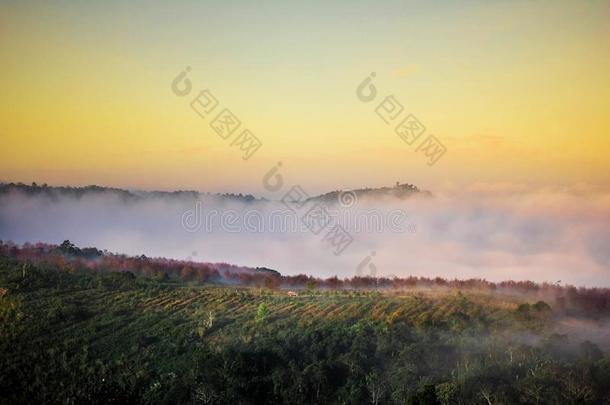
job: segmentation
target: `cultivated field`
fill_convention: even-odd
[[[4,288],[0,304],[2,366],[0,376],[3,403],[86,403],[90,402],[193,403],[394,403],[398,404],[473,403],[601,403],[609,398],[610,359],[599,346],[580,337],[554,334],[566,316],[542,301],[528,301],[515,295],[475,291],[460,291],[448,288],[391,290],[300,290],[297,296],[289,296],[286,290],[225,285],[192,285],[179,281],[156,280],[127,273],[110,273],[86,270],[66,271],[51,264],[29,264],[3,257],[0,264],[0,286]]]

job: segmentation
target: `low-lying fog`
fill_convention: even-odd
[[[93,246],[115,252],[212,262],[225,262],[250,266],[266,266],[287,274],[307,273],[321,277],[333,276],[350,277],[357,275],[438,276],[450,278],[484,278],[494,281],[510,279],[569,283],[579,286],[610,286],[610,192],[590,187],[535,190],[518,186],[479,185],[457,191],[438,193],[432,198],[387,199],[347,196],[339,202],[330,202],[326,215],[315,210],[307,214],[316,202],[286,205],[279,201],[253,202],[206,197],[196,200],[190,197],[163,197],[149,194],[139,199],[125,200],[113,193],[85,194],[82,198],[33,196],[13,192],[0,196],[0,238],[18,243],[37,242],[60,243],[67,238],[80,247]],[[325,236],[337,223],[350,233],[343,242],[354,240],[348,245],[331,245]],[[333,252],[345,248],[338,256]]]

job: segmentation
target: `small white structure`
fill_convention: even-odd
[[[294,291],[288,291],[287,294],[289,296],[294,297],[298,296],[298,293]]]

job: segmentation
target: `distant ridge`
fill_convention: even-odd
[[[164,191],[144,191],[130,190],[92,185],[80,187],[39,185],[35,182],[29,185],[22,183],[14,183],[0,183],[0,196],[14,192],[18,192],[30,196],[45,196],[55,199],[62,197],[69,197],[79,199],[87,195],[95,195],[108,194],[115,195],[125,201],[152,198],[189,198],[195,200],[203,198],[215,198],[239,201],[246,203],[267,202],[266,198],[256,197],[250,194],[218,193],[201,192],[192,190]],[[335,190],[316,196],[308,198],[308,201],[322,201],[328,203],[338,202],[343,193],[352,193],[358,198],[390,198],[405,199],[417,195],[427,197],[433,196],[429,191],[421,190],[413,184],[396,182],[394,187],[364,188],[349,190]]]
[[[365,188],[350,190],[339,190],[333,191],[314,197],[307,199],[310,200],[315,200],[330,203],[341,201],[342,194],[350,193],[355,195],[357,199],[366,198],[384,198],[388,197],[400,199],[406,199],[418,195],[418,196],[431,197],[432,195],[429,191],[421,190],[415,185],[407,183],[401,184],[397,181],[394,187]]]
[[[11,192],[19,192],[31,196],[45,195],[51,198],[70,197],[79,199],[87,195],[95,195],[108,194],[115,195],[126,201],[131,200],[140,200],[148,198],[182,198],[186,197],[195,200],[204,197],[213,197],[234,200],[239,200],[247,203],[258,201],[267,201],[263,198],[257,198],[250,194],[216,193],[206,193],[190,190],[166,191],[131,191],[122,189],[92,185],[82,187],[38,185],[36,182],[29,185],[21,183],[0,183],[0,195],[7,194]]]

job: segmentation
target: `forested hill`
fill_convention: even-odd
[[[102,187],[94,185],[79,187],[61,186],[57,187],[44,184],[40,185],[33,183],[30,186],[22,183],[0,183],[0,195],[7,195],[11,193],[20,193],[27,196],[44,196],[56,199],[64,197],[79,199],[88,196],[113,195],[125,201],[138,200],[149,198],[158,198],[173,199],[184,198],[193,200],[197,200],[205,198],[215,198],[228,200],[241,201],[247,203],[266,201],[263,199],[257,198],[250,194],[216,193],[207,193],[189,190],[169,191],[133,191],[116,188]]]
[[[127,273],[149,277],[160,280],[168,281],[172,279],[202,283],[211,282],[249,285],[263,282],[265,278],[271,278],[277,279],[282,277],[278,271],[263,267],[254,267],[242,266],[226,263],[195,262],[188,260],[178,260],[163,258],[148,257],[144,255],[132,256],[103,251],[93,247],[80,248],[67,240],[59,245],[41,243],[18,245],[0,240],[0,256],[9,257],[21,260],[25,265],[39,263],[52,263],[62,269],[73,272],[84,269],[102,272]]]
[[[195,200],[210,198],[238,201],[246,203],[266,202],[265,198],[256,197],[250,194],[234,193],[212,193],[189,190],[167,191],[146,191],[128,190],[92,185],[81,187],[39,185],[35,182],[29,185],[21,183],[0,183],[0,196],[12,193],[20,193],[27,196],[44,196],[56,199],[63,197],[76,198],[81,198],[85,196],[114,195],[125,201],[152,198],[163,198],[170,199],[185,198]],[[384,199],[388,198],[403,199],[415,196],[431,197],[431,192],[421,190],[415,185],[406,183],[402,184],[397,182],[395,186],[391,187],[363,188],[351,190],[335,190],[316,196],[308,197],[309,201],[322,201],[328,203],[342,202],[342,195],[347,193],[357,198]]]
[[[492,282],[482,279],[450,279],[408,276],[400,278],[357,276],[342,279],[335,276],[324,279],[303,274],[293,275],[283,275],[277,270],[264,267],[254,267],[242,266],[226,263],[210,263],[162,258],[151,258],[143,255],[133,256],[103,251],[93,247],[80,248],[67,240],[58,246],[44,243],[18,245],[0,240],[0,256],[20,260],[26,267],[32,264],[51,264],[64,271],[77,272],[84,269],[105,273],[127,273],[138,276],[150,277],[156,280],[182,282],[199,285],[211,283],[215,284],[265,287],[272,289],[292,289],[297,291],[314,289],[335,290],[392,290],[396,291],[418,289],[475,291],[524,298],[532,301],[543,300],[549,303],[557,310],[569,315],[606,318],[610,316],[610,288],[585,288],[566,285],[509,280],[501,282]]]
[[[433,195],[429,191],[421,190],[415,185],[406,183],[402,184],[398,182],[392,187],[364,188],[349,190],[337,190],[309,198],[310,201],[322,201],[328,203],[332,203],[337,202],[342,204],[348,206],[360,199],[368,199],[372,200],[385,199],[397,199],[401,200],[416,196],[421,197],[430,197]]]

